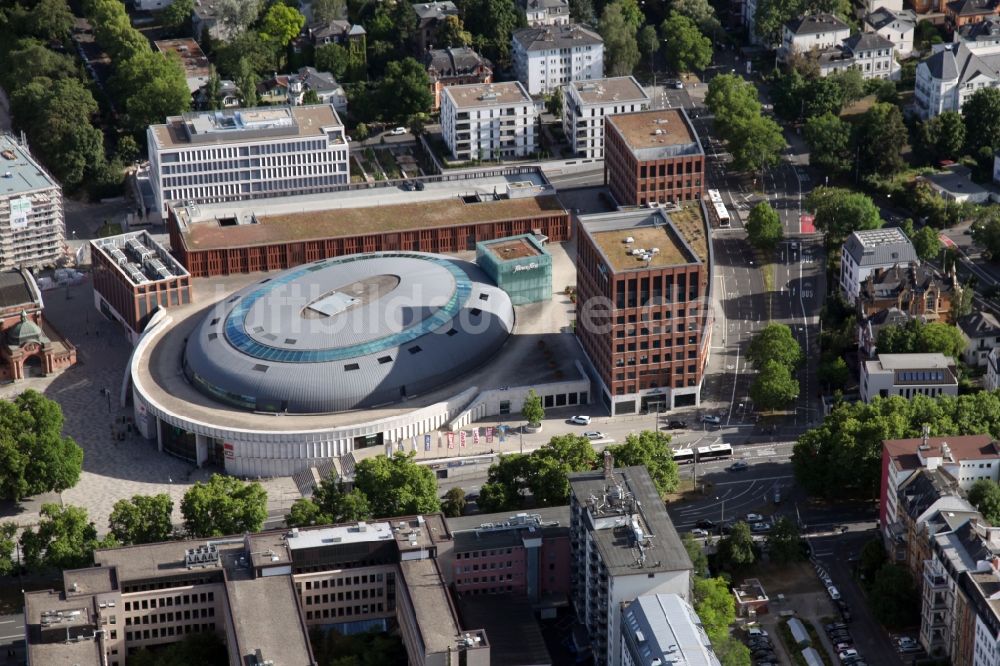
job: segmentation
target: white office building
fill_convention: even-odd
[[[538,114],[533,101],[520,82],[509,82],[447,86],[441,92],[441,124],[443,137],[453,159],[463,160],[523,157],[537,151]]]
[[[920,395],[935,397],[942,395],[958,396],[958,381],[955,361],[941,353],[905,353],[901,354],[879,354],[876,359],[864,361],[861,368],[861,397],[864,402],[869,403],[878,397],[900,396],[907,399]]]
[[[523,28],[513,33],[513,63],[516,76],[531,95],[549,94],[559,87],[572,81],[603,78],[603,40],[596,32],[587,27],[577,24],[565,24]]]
[[[604,117],[610,115],[648,110],[651,105],[651,97],[632,76],[584,81],[575,81],[563,86],[563,103],[562,128],[575,156],[585,158],[602,159],[604,155]]]
[[[170,204],[202,204],[322,192],[349,183],[349,154],[343,126],[332,104],[290,107],[271,107],[191,113],[168,118],[166,124],[149,126],[147,132],[150,160],[150,181],[154,189],[157,211],[164,217]]]
[[[30,153],[28,147],[19,143],[10,135],[0,135],[0,270],[6,271],[12,268],[40,268],[54,265],[64,254],[64,216],[61,186]]]
[[[570,474],[570,533],[572,580],[572,599],[578,620],[588,631],[595,664],[617,666],[622,665],[622,604],[645,595],[674,594],[686,602],[690,596],[692,564],[645,466],[637,466],[614,469],[611,454],[605,452],[603,469]]]
[[[843,246],[841,254],[840,281],[841,290],[846,299],[853,305],[858,299],[861,286],[870,274],[880,269],[887,270],[897,265],[908,266],[918,262],[916,251],[911,242],[899,228],[889,227],[881,229],[855,231],[848,237]]]
[[[914,98],[919,116],[925,120],[950,110],[960,112],[964,104],[977,90],[1000,85],[1000,45],[971,48],[966,40],[956,43],[938,46],[933,54],[917,66]]]
[[[643,595],[626,605],[622,612],[621,643],[621,666],[659,666],[665,664],[683,664],[687,666],[720,666],[720,662],[714,652],[706,632],[696,612],[687,601],[675,594]]]

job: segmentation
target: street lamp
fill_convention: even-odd
[[[721,501],[720,529],[722,525],[725,521],[724,515],[725,515],[724,509],[725,505],[725,497],[716,496],[715,498],[717,501]]]

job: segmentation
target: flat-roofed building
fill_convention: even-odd
[[[210,62],[197,42],[191,38],[154,40],[155,48],[168,57],[175,56],[182,66],[190,93],[194,93],[209,82],[210,74]]]
[[[674,211],[643,209],[579,217],[577,267],[578,310],[582,313],[574,329],[599,378],[602,402],[612,415],[671,409],[684,405],[698,405],[710,338],[711,304],[710,291],[713,262],[706,221],[700,206],[696,204]]]
[[[605,451],[603,469],[569,474],[570,492],[573,602],[577,618],[589,634],[595,664],[618,666],[622,664],[622,628],[621,611],[623,603],[644,595],[675,594],[686,601],[690,598],[692,564],[645,465],[614,469],[611,454]]]
[[[63,572],[64,592],[48,591],[25,593],[28,662],[32,664],[77,664],[81,666],[123,666],[133,651],[174,643],[193,633],[215,632],[226,644],[231,666],[265,663],[315,665],[308,637],[310,628],[335,629],[345,634],[371,630],[385,630],[398,623],[410,664],[444,666],[456,658],[472,666],[490,666],[490,648],[484,630],[462,626],[436,562],[439,549],[451,549],[451,536],[441,514],[399,517],[386,521],[275,531],[211,539],[176,541],[95,551],[95,567]]]
[[[492,63],[470,47],[449,47],[442,49],[428,49],[423,59],[431,85],[431,90],[434,95],[433,111],[441,108],[441,91],[450,86],[474,84],[487,84],[493,81]]]
[[[908,267],[919,263],[916,251],[908,237],[899,228],[890,227],[882,229],[862,230],[854,231],[843,244],[841,256],[840,283],[841,291],[850,304],[856,303],[863,283],[874,272],[880,269],[885,270],[898,266]]]
[[[191,298],[190,277],[186,269],[146,231],[138,231],[91,241],[95,307],[105,316],[121,324],[130,340],[134,343],[155,311],[159,308],[188,304]]]
[[[181,203],[198,205],[219,202],[230,202],[329,191],[349,182],[349,153],[342,122],[331,104],[288,107],[270,107],[189,113],[168,118],[165,124],[148,126],[147,134],[150,162],[150,178],[159,214],[165,216],[169,205]]]
[[[641,596],[626,604],[621,614],[621,666],[656,666],[666,663],[681,663],[687,666],[721,666],[714,652],[706,632],[696,612],[688,601],[676,594],[654,594]]]
[[[542,242],[533,234],[523,234],[515,237],[477,243],[477,265],[482,268],[498,287],[508,294],[513,305],[519,305],[550,300],[552,296],[552,258]]]
[[[450,86],[441,91],[441,124],[443,137],[453,159],[460,160],[494,159],[526,156],[537,151],[538,114],[533,101],[521,83],[515,82],[490,83]]]
[[[657,109],[634,113],[607,116],[605,120],[604,145],[605,162],[604,167],[605,183],[620,206],[642,206],[652,203],[674,203],[700,199],[704,191],[704,149],[684,109]]]
[[[363,252],[391,251],[450,252],[473,250],[480,241],[536,232],[554,241],[568,240],[571,230],[569,217],[542,171],[531,166],[506,169],[502,175],[486,172],[470,172],[459,178],[423,178],[424,190],[406,191],[394,186],[268,200],[254,203],[171,207],[168,223],[172,250],[194,277],[283,269],[326,258]]]
[[[61,186],[31,154],[27,146],[20,143],[10,135],[0,134],[0,271],[15,268],[39,268],[53,266],[65,255],[64,220],[63,202]]]
[[[574,23],[557,25],[545,25],[515,30],[512,35],[513,46],[512,55],[514,70],[518,81],[524,84],[529,94],[534,95],[550,94],[561,86],[576,80],[601,79],[604,75],[604,46],[602,37],[589,27]]]
[[[956,361],[940,353],[904,353],[902,354],[879,354],[876,359],[864,361],[861,374],[861,397],[867,403],[878,397],[900,396],[908,399],[917,395],[937,396],[944,395],[958,396],[958,383],[956,367]]]
[[[632,76],[581,81],[575,81],[564,86],[564,97],[562,119],[563,130],[575,155],[579,157],[597,159],[604,157],[605,116],[648,110],[652,102],[649,95]]]

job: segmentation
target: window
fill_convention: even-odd
[[[355,363],[350,363],[352,364],[345,364],[344,369],[346,371],[354,371],[359,370],[359,364]]]

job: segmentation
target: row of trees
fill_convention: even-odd
[[[757,407],[762,410],[775,410],[783,408],[799,396],[799,382],[794,374],[803,359],[801,348],[788,326],[780,323],[771,323],[752,337],[747,350],[747,357],[757,370],[757,374],[750,388],[750,395]]]
[[[915,318],[902,325],[891,325],[880,328],[877,339],[877,348],[879,353],[940,353],[958,360],[966,346],[966,340],[958,327],[940,322],[925,323]]]
[[[709,83],[706,104],[714,115],[714,125],[718,135],[724,139],[733,158],[732,167],[737,170],[754,172],[777,164],[786,145],[780,126],[772,119],[764,115],[754,85],[736,74],[727,74],[714,77]]]
[[[921,436],[923,425],[929,425],[932,436],[949,436],[987,433],[994,437],[1000,437],[1000,392],[983,392],[968,395],[931,397],[918,395],[908,400],[896,396],[885,399],[877,398],[871,403],[837,403],[819,426],[801,435],[793,450],[792,461],[796,479],[809,494],[830,499],[839,498],[874,499],[878,493],[882,443],[886,439],[912,438]]]

